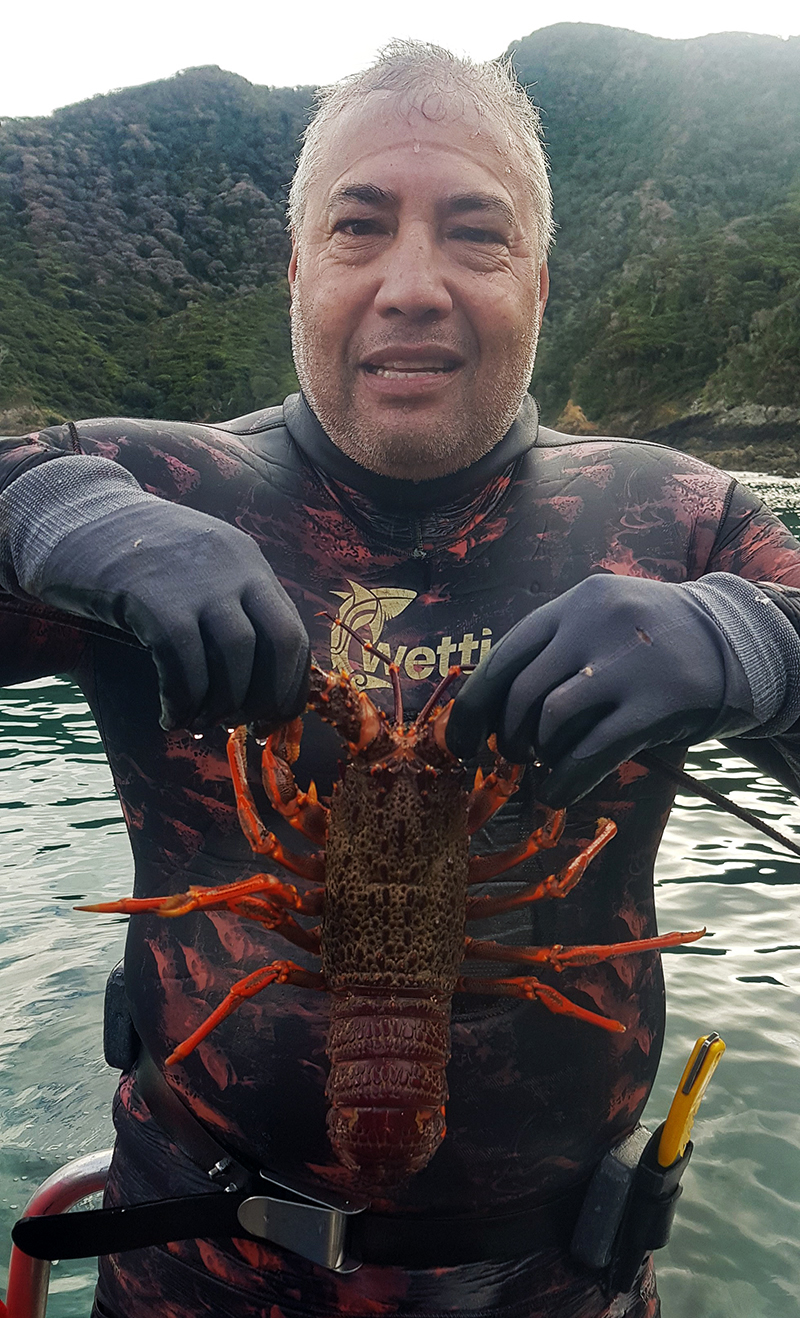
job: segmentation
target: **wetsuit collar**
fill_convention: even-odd
[[[484,488],[536,443],[538,431],[538,409],[534,399],[527,394],[513,424],[502,440],[487,454],[476,462],[451,474],[430,480],[414,481],[388,477],[371,472],[347,456],[331,440],[301,393],[288,397],[284,404],[284,418],[290,434],[311,464],[330,478],[366,496],[374,503],[394,510],[412,512],[443,507]]]

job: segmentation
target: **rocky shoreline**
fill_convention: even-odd
[[[600,424],[588,420],[579,405],[570,400],[555,423],[555,428],[566,433],[580,435],[608,434],[650,440],[687,452],[711,464],[728,470],[757,471],[788,478],[800,476],[800,407],[773,407],[750,403],[728,408],[712,410],[696,404],[683,413],[678,406],[662,406],[652,411],[617,415]]]
[[[683,415],[671,415],[663,408],[658,415],[618,416],[602,426],[589,421],[579,406],[570,401],[555,423],[555,429],[573,435],[609,434],[651,440],[691,454],[714,466],[737,471],[756,471],[789,478],[800,476],[800,408],[776,407],[748,404],[720,411],[693,410]],[[0,411],[0,433],[11,435],[24,433],[65,420],[59,413],[23,405]]]
[[[800,409],[789,407],[769,407],[753,403],[718,411],[695,411],[648,431],[646,437],[690,453],[713,465],[736,470],[756,470],[786,477],[800,476]]]

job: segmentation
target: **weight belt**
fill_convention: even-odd
[[[478,1215],[398,1215],[373,1212],[366,1201],[310,1185],[305,1187],[245,1163],[225,1150],[195,1117],[164,1078],[143,1048],[136,1063],[136,1085],[158,1125],[193,1163],[203,1168],[216,1188],[211,1192],[138,1205],[20,1219],[13,1228],[13,1242],[24,1252],[40,1260],[89,1257],[197,1238],[253,1238],[273,1243],[334,1271],[346,1273],[366,1264],[417,1269],[458,1266],[492,1260],[509,1260],[556,1247],[567,1251],[587,1188],[586,1180],[550,1203],[515,1205],[513,1209]]]

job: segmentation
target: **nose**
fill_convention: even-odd
[[[390,317],[402,315],[415,320],[441,320],[452,311],[453,301],[444,276],[443,259],[433,235],[425,224],[417,223],[400,229],[386,254],[375,302],[376,309],[380,315]]]

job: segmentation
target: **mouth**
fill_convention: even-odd
[[[446,365],[432,363],[420,365],[416,364],[412,365],[399,363],[391,365],[381,366],[367,363],[364,368],[367,373],[381,378],[402,380],[414,378],[424,375],[445,375],[450,374],[457,369],[457,363],[450,363]]]
[[[463,363],[463,359],[448,350],[421,347],[408,349],[385,349],[373,354],[362,363],[362,368],[366,374],[377,379],[411,382],[445,377],[456,372]]]

